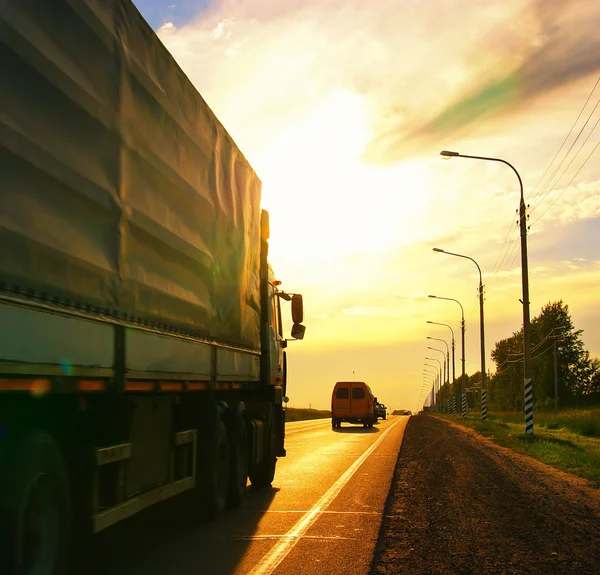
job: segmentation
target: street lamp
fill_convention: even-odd
[[[428,359],[436,361],[440,364],[440,377],[439,394],[440,398],[443,394],[443,389],[445,384],[446,374],[446,360],[444,352],[441,350],[427,346],[429,347],[427,348],[442,353],[443,359],[441,363],[439,359],[427,357],[424,359]],[[443,377],[441,376],[443,372]],[[443,365],[443,370],[442,368]],[[442,406],[443,408],[443,403]]]
[[[532,357],[529,290],[527,243],[527,217],[523,189],[523,185],[520,175],[514,166],[504,159],[461,154],[457,152],[444,150],[439,154],[446,158],[458,157],[503,163],[512,169],[517,176],[520,188],[520,202],[519,209],[521,252],[522,286],[523,324],[524,354],[524,382],[525,416],[525,434],[534,434],[533,409]]]
[[[444,379],[445,377],[444,386],[445,390],[444,395],[446,403],[448,403],[449,393],[449,373],[450,369],[449,362],[449,349],[448,345],[444,340],[439,338],[435,338],[427,336],[427,340],[428,339],[439,341],[443,343],[446,347],[446,355],[444,363]],[[441,350],[428,346],[428,349],[439,351],[443,354],[443,350]]]
[[[428,324],[444,326],[449,328],[451,332],[452,361],[452,378],[453,386],[452,390],[453,400],[453,413],[456,414],[456,408],[455,385],[455,343],[454,332],[451,326],[447,324],[443,323],[435,322],[427,320]],[[436,339],[434,338],[428,338],[431,339]]]
[[[465,391],[466,384],[465,381],[465,328],[464,309],[461,303],[457,300],[453,298],[448,298],[434,295],[430,295],[427,297],[431,298],[456,302],[460,306],[461,312],[461,341],[462,357],[461,361],[462,365],[462,373],[461,396],[461,409],[462,417],[466,417],[467,411],[467,405]]]
[[[449,375],[450,370],[449,359],[450,356],[449,351],[449,347],[446,341],[440,338],[430,337],[432,336],[426,336],[426,339],[443,342],[446,347],[446,361],[445,365],[447,365],[447,371],[444,372],[445,378],[445,383],[449,384]],[[443,352],[443,350],[437,350],[433,347],[427,346],[429,350],[430,349]]]
[[[423,382],[421,391],[421,395],[425,394],[426,398],[431,390],[431,405],[433,408],[434,402],[435,382],[435,378],[433,374],[423,372]],[[419,398],[419,403],[421,400]]]
[[[436,321],[426,321],[432,325],[441,325],[448,328],[450,330],[452,347],[452,398],[453,396],[452,405],[452,411],[456,416],[456,395],[455,397],[456,389],[456,372],[454,360],[454,330],[446,323],[440,323]],[[450,366],[448,363],[448,386],[450,383]],[[436,339],[431,337],[428,339]],[[450,362],[450,359],[447,360]]]
[[[437,396],[439,394],[441,387],[441,383],[442,365],[440,361],[436,358],[430,358],[426,357],[425,359],[436,361],[439,365],[439,373],[438,368],[434,365],[425,363],[424,366],[432,368],[435,370],[435,375],[437,382],[437,391],[436,391],[434,382],[434,388],[435,404],[438,405]]]
[[[485,360],[485,343],[484,320],[484,309],[483,288],[481,268],[477,262],[472,258],[468,256],[451,252],[449,252],[439,248],[433,248],[433,252],[441,253],[467,259],[475,263],[479,273],[479,296],[480,318],[480,331],[481,365],[481,418],[484,422],[487,418],[487,400],[486,383]]]

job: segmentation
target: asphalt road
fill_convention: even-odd
[[[172,521],[167,522],[154,510],[148,510],[96,536],[78,573],[122,575],[201,575],[322,575],[333,574],[368,575],[394,470],[408,417],[393,417],[370,429],[344,424],[341,430],[332,431],[329,419],[290,423],[287,427],[286,447],[288,456],[279,460],[275,480],[271,489],[256,490],[249,487],[247,500],[240,509],[229,511],[216,522],[193,525]]]

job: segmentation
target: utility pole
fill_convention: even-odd
[[[530,309],[529,292],[528,267],[527,236],[527,220],[526,209],[521,178],[517,171],[509,162],[502,161],[512,168],[518,178],[520,186],[520,206],[519,211],[520,227],[521,255],[523,306],[524,361],[524,388],[525,410],[525,433],[528,435],[534,435],[533,402],[532,359],[531,352],[532,348],[531,337]]]
[[[527,218],[522,179],[514,166],[507,161],[500,158],[487,157],[462,154],[453,151],[443,150],[440,155],[446,158],[459,157],[479,160],[499,162],[504,164],[511,168],[517,177],[520,188],[519,221],[520,229],[522,284],[523,328],[524,350],[524,388],[525,422],[525,434],[534,435],[533,403],[532,356],[530,311],[527,242]],[[482,373],[482,386],[484,376]]]
[[[558,359],[557,355],[558,351],[557,340],[558,339],[554,338],[554,401],[555,405],[554,406],[554,411],[557,412],[558,410]]]
[[[463,311],[461,321],[461,334],[462,362],[462,368],[461,401],[461,413],[462,417],[466,417],[467,411],[466,385],[465,378],[466,380],[465,363],[465,324],[464,313]],[[461,306],[461,312],[462,310],[462,304]]]

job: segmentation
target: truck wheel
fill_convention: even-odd
[[[229,412],[228,424],[230,449],[230,463],[229,486],[227,503],[231,507],[237,507],[241,504],[245,497],[248,476],[249,460],[249,442],[244,415],[244,406],[241,402],[236,408],[232,408]]]
[[[216,428],[211,439],[204,441],[200,449],[201,455],[198,460],[200,491],[206,513],[209,519],[214,520],[222,513],[226,505],[229,488],[230,462],[229,445],[226,427],[221,417],[216,421]]]
[[[19,439],[6,438],[4,445],[3,477],[0,483],[0,573],[11,575],[57,575],[66,573],[70,561],[71,539],[71,502],[66,468],[58,447],[52,438],[44,432],[34,431]]]
[[[269,444],[267,447],[267,455],[264,460],[260,462],[250,474],[250,481],[254,487],[267,487],[271,485],[274,479],[277,459],[276,454],[276,438],[274,429],[272,430],[269,437]]]

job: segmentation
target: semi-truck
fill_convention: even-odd
[[[269,217],[260,207],[261,182],[236,144],[130,0],[1,0],[0,5],[0,459],[0,572],[4,575],[54,575],[67,572],[78,541],[171,497],[175,508],[196,518],[212,518],[243,500],[248,482],[262,488],[273,482],[277,459],[284,456],[287,341],[304,338],[302,295],[283,290],[268,262]],[[291,338],[282,328],[291,324]]]

